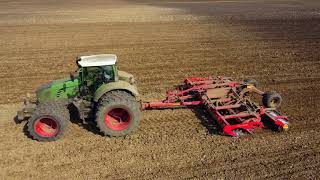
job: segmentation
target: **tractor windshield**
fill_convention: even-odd
[[[87,67],[83,68],[82,77],[83,84],[88,88],[89,88],[91,92],[94,92],[101,84],[106,83],[112,81],[114,81],[115,78],[113,68],[112,66],[99,66],[95,67]]]
[[[105,66],[101,67],[89,67],[85,68],[84,73],[84,79],[89,80],[87,81],[92,81],[96,83],[97,82],[106,82],[114,80],[114,75],[112,66]]]

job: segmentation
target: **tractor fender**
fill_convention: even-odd
[[[139,94],[136,86],[135,85],[131,85],[129,82],[123,81],[115,81],[117,82],[112,82],[104,84],[101,85],[96,91],[94,95],[94,102],[98,102],[99,100],[104,94],[113,90],[122,90],[126,91],[130,93],[135,97],[138,102],[139,98]]]

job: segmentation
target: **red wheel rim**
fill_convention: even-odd
[[[105,113],[104,119],[105,123],[109,128],[113,130],[118,131],[124,130],[128,128],[131,121],[131,116],[129,112],[125,109],[121,108],[115,108]]]
[[[50,137],[54,136],[58,133],[59,129],[59,123],[54,119],[48,117],[37,119],[34,125],[34,129],[36,133],[43,137]]]

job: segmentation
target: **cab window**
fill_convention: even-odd
[[[114,75],[112,66],[104,66],[100,67],[89,67],[85,68],[84,73],[84,80],[87,81],[87,85],[90,85],[94,83],[99,83],[97,84],[104,82],[113,81],[114,79]]]

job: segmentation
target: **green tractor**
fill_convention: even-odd
[[[18,112],[17,119],[21,121],[28,119],[27,129],[30,135],[35,139],[39,141],[53,141],[59,139],[64,133],[70,118],[69,110],[71,105],[75,109],[77,114],[82,120],[89,119],[95,119],[97,126],[104,135],[111,136],[124,136],[135,130],[139,124],[141,111],[141,106],[137,89],[134,77],[129,73],[117,70],[117,59],[116,55],[108,54],[99,54],[101,55],[82,56],[76,59],[78,67],[77,71],[70,74],[69,78],[53,81],[47,84],[40,86],[36,91],[36,98],[27,98],[24,103],[24,108]]]

